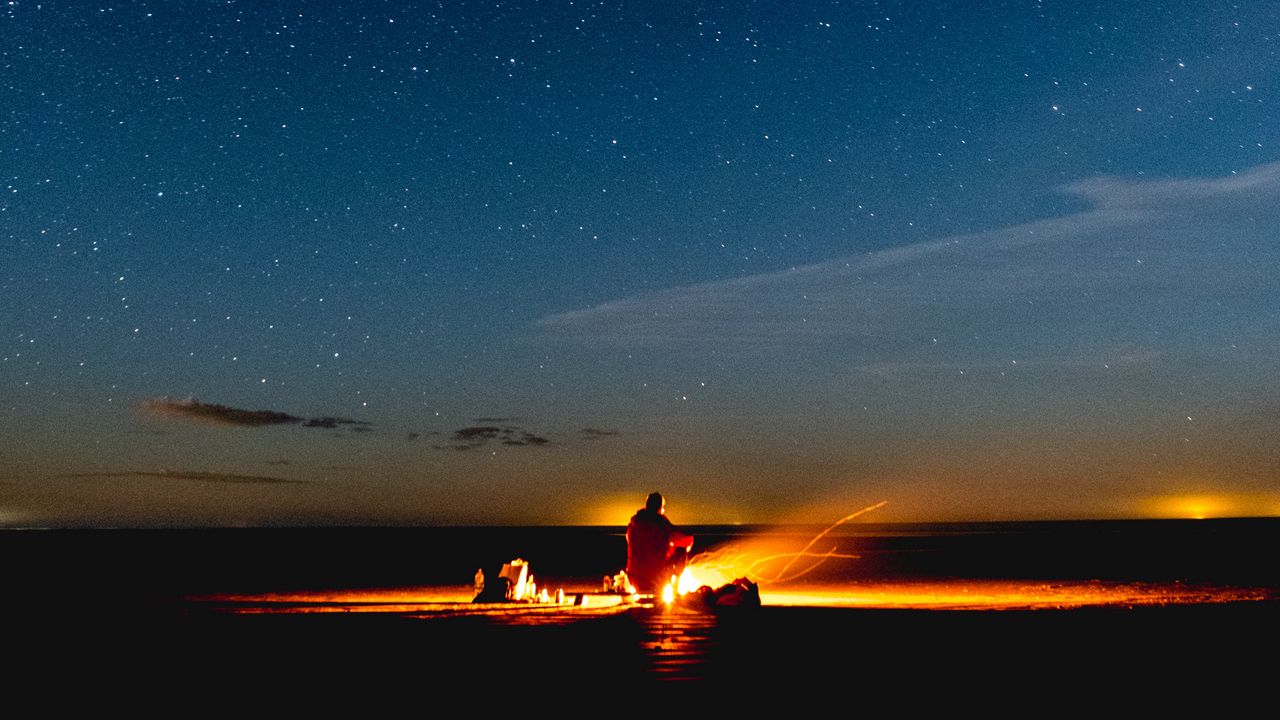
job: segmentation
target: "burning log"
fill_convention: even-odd
[[[715,611],[733,608],[752,609],[761,607],[761,603],[758,585],[744,577],[736,579],[717,588],[704,585],[693,591],[678,596],[680,606],[692,609]]]
[[[677,578],[673,576],[660,595],[665,605],[701,609],[716,609],[730,607],[757,607],[761,605],[758,583],[783,583],[795,580],[811,572],[828,560],[835,558],[856,559],[858,555],[837,552],[835,546],[825,552],[814,552],[814,546],[838,527],[887,504],[883,501],[847,515],[820,532],[798,551],[768,553],[762,556],[730,546],[692,557]],[[766,570],[784,561],[782,568],[772,573]]]

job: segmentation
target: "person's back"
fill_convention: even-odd
[[[636,512],[627,527],[628,559],[626,572],[632,583],[641,592],[658,592],[673,570],[680,571],[673,566],[673,560],[684,555],[676,549],[687,550],[692,544],[692,537],[680,532],[664,514],[664,502],[661,494],[653,493],[649,497],[644,508]]]
[[[640,510],[632,517],[627,529],[628,552],[627,575],[635,587],[642,592],[655,592],[666,567],[671,523],[663,516],[646,508]]]

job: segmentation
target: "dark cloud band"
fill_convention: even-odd
[[[88,473],[69,474],[62,477],[71,478],[113,479],[118,478],[154,478],[230,484],[306,484],[307,481],[273,476],[246,475],[198,471],[127,471],[123,472]]]
[[[348,426],[368,432],[370,423],[353,419],[327,416],[312,418],[305,418],[278,411],[268,410],[247,410],[218,404],[204,403],[192,398],[178,400],[164,397],[147,399],[139,404],[139,409],[146,414],[163,419],[230,427],[262,427],[278,425],[300,425],[304,427],[335,429],[341,426]]]

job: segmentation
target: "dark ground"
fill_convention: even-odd
[[[195,708],[304,710],[383,706],[406,700],[414,712],[430,713],[443,698],[462,698],[464,715],[513,706],[562,713],[614,714],[655,693],[683,695],[738,712],[813,710],[819,697],[835,701],[840,711],[1001,710],[1039,716],[1064,708],[1140,709],[1145,716],[1161,709],[1213,708],[1219,716],[1246,702],[1270,703],[1275,694],[1280,601],[1061,610],[958,611],[767,607],[755,612],[702,615],[641,608],[562,623],[518,624],[481,617],[418,618],[389,615],[227,615],[186,599],[191,593],[426,583],[475,565],[472,557],[441,563],[415,562],[431,544],[467,547],[504,558],[513,535],[527,534],[535,551],[553,555],[573,546],[583,550],[580,565],[553,569],[590,576],[613,561],[617,537],[598,530],[584,549],[582,530],[469,531],[226,531],[0,532],[6,567],[2,632],[10,696],[33,695],[49,711],[82,703],[179,711]],[[937,576],[939,567],[978,577],[1087,576],[1091,559],[1101,575],[1131,580],[1215,581],[1275,587],[1277,522],[1104,528],[1108,542],[1095,542],[1099,528],[1042,527],[1028,531],[858,539],[880,576],[895,557],[902,577]],[[971,558],[985,547],[986,562]]]
[[[589,697],[688,694],[710,701],[807,703],[822,696],[858,705],[888,703],[901,710],[949,707],[1018,709],[1022,702],[1045,703],[1037,707],[1133,703],[1146,709],[1195,702],[1271,701],[1276,683],[1275,641],[1280,609],[1273,603],[1035,611],[952,611],[779,608],[687,621],[662,617],[662,611],[642,609],[560,625],[506,625],[475,617],[424,620],[370,615],[215,616],[165,621],[92,612],[68,622],[7,628],[9,658],[21,657],[21,668],[8,673],[15,689],[51,681],[55,687],[129,687],[139,703],[171,694],[208,698],[213,704],[269,700],[297,709],[330,702],[407,700],[430,708],[433,698],[469,697],[482,706],[503,688],[527,688],[538,702],[563,708],[592,707]],[[697,657],[684,667],[680,656],[691,648]],[[656,657],[653,646],[666,644],[667,657]]]

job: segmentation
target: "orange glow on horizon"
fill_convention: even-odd
[[[1145,499],[1140,504],[1139,516],[1156,519],[1201,519],[1243,517],[1263,517],[1280,515],[1280,498],[1272,494],[1224,494],[1190,493],[1185,494],[1157,496]]]
[[[1008,513],[966,512],[955,508],[953,512],[932,512],[904,501],[893,516],[882,515],[890,509],[881,510],[868,519],[876,523],[924,523],[1136,519],[1204,519],[1242,517],[1280,517],[1280,493],[1200,492],[1195,491],[1126,499],[1109,505],[1101,503],[1093,513],[1084,508],[1067,512],[1043,512],[1033,511]],[[823,520],[822,513],[830,511],[830,505],[795,510],[781,514],[759,515],[744,511],[713,507],[694,498],[672,497],[668,505],[669,515],[678,526],[762,524],[817,524]],[[578,507],[570,512],[569,523],[591,526],[625,527],[634,513],[643,505],[643,497],[638,493],[604,497]]]
[[[608,498],[593,506],[583,509],[578,515],[579,521],[586,525],[595,526],[626,526],[632,516],[643,504],[643,498],[638,501],[633,498]]]
[[[613,527],[626,526],[634,514],[643,506],[647,493],[636,492],[623,495],[611,495],[599,498],[590,504],[579,505],[570,512],[570,524]],[[673,494],[668,496],[668,510],[670,519],[677,525],[742,525],[748,516],[739,510],[706,502],[699,498]],[[752,521],[759,521],[763,518],[756,518]]]

